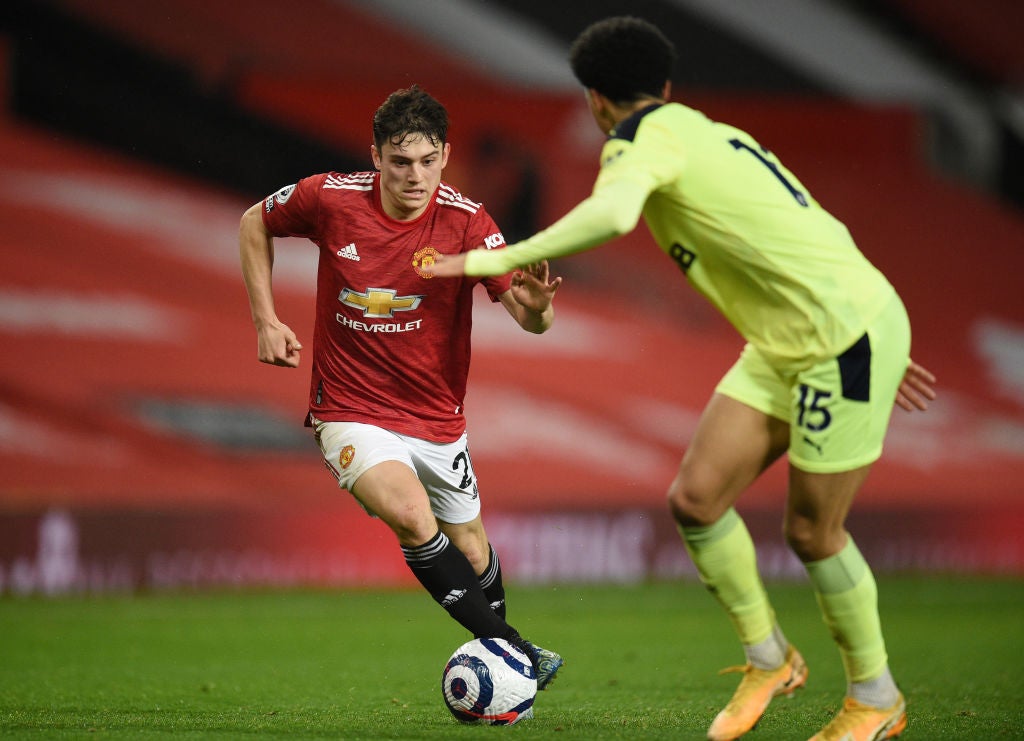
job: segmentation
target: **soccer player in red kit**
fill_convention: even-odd
[[[563,659],[526,641],[505,621],[505,598],[500,563],[483,527],[477,483],[469,453],[463,405],[469,366],[473,288],[481,282],[492,301],[500,301],[521,328],[537,334],[553,324],[552,299],[562,279],[551,279],[545,262],[511,275],[458,281],[436,280],[422,270],[440,254],[458,254],[483,243],[494,250],[506,245],[500,229],[483,208],[440,180],[451,149],[447,139],[448,116],[443,106],[417,86],[391,93],[373,119],[372,172],[317,174],[284,188],[246,210],[240,225],[240,256],[262,363],[297,368],[302,346],[293,331],[276,316],[272,288],[274,237],[305,237],[320,248],[308,418],[329,470],[369,513],[379,518],[395,532],[408,566],[431,596],[476,637],[501,637],[526,650],[536,667],[540,690],[551,682]]]

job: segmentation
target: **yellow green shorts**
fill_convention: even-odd
[[[871,323],[862,337],[839,356],[798,371],[781,372],[770,364],[763,354],[750,344],[745,347],[739,359],[718,384],[716,391],[769,415],[790,423],[789,460],[796,468],[813,473],[832,473],[853,470],[879,459],[897,391],[910,360],[910,325],[904,306],[895,295],[885,309]]]

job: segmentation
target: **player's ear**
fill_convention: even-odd
[[[381,157],[379,151],[375,145],[371,145],[370,150],[371,158],[373,165],[376,170],[381,170]]]
[[[443,170],[446,166],[450,153],[450,143],[445,142],[442,148],[441,157],[441,167]]]
[[[662,95],[662,99],[667,102],[671,99],[671,81],[666,79],[663,89]]]

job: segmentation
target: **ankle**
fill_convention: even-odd
[[[758,669],[771,670],[779,668],[785,663],[789,646],[788,642],[777,625],[766,639],[756,644],[743,646],[748,663]]]
[[[895,704],[899,696],[899,690],[888,667],[886,667],[881,675],[871,680],[849,683],[847,692],[848,696],[865,705],[877,708],[888,708]]]

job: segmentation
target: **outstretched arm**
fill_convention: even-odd
[[[596,188],[593,194],[548,228],[527,239],[501,250],[478,249],[456,255],[440,255],[432,265],[423,267],[425,271],[440,277],[499,275],[549,259],[566,256],[587,250],[628,233],[636,227],[652,185],[641,180],[622,178]]]
[[[549,266],[546,260],[525,267],[513,275],[511,288],[500,296],[501,302],[521,327],[530,332],[538,334],[545,332],[552,324],[554,319],[553,298],[562,281],[561,277],[550,279]]]
[[[274,253],[273,237],[263,224],[261,213],[263,203],[257,203],[243,214],[239,229],[239,248],[242,272],[248,294],[252,318],[258,337],[258,358],[260,362],[286,367],[299,367],[302,346],[293,331],[276,317],[272,288],[272,272]]]
[[[936,377],[925,368],[912,361],[909,364],[898,390],[895,402],[898,406],[908,412],[912,412],[916,410],[926,411],[928,407],[928,401],[936,400],[937,394],[932,386],[936,381]]]

